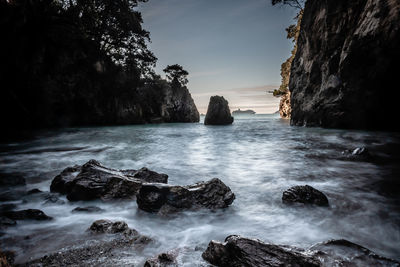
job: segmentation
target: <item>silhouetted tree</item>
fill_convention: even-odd
[[[166,74],[168,80],[172,82],[173,85],[177,83],[178,83],[182,86],[184,86],[188,83],[187,76],[189,73],[185,70],[184,70],[182,66],[177,64],[173,64],[175,65],[169,65],[163,70]]]
[[[272,5],[283,4],[281,5],[286,5],[302,10],[304,7],[305,1],[307,0],[271,0]]]

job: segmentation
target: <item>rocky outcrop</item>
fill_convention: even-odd
[[[287,92],[281,96],[279,107],[279,113],[282,119],[290,119],[291,113],[290,95],[290,92]]]
[[[316,257],[310,256],[293,247],[287,247],[264,243],[258,240],[250,239],[233,235],[226,238],[224,243],[216,241],[211,241],[202,255],[202,258],[214,265],[221,267],[259,266],[269,266],[273,267],[290,266],[303,266],[316,267],[322,265]]]
[[[202,255],[202,258],[214,265],[221,267],[258,266],[270,266],[274,267],[287,266],[345,266],[399,266],[400,263],[392,259],[386,258],[376,254],[368,249],[346,240],[332,240],[314,245],[306,250],[290,246],[267,244],[255,239],[250,239],[234,235],[227,237],[224,243],[216,241],[211,241]]]
[[[228,101],[223,98],[225,97],[219,96],[212,96],[209,103],[204,123],[206,125],[225,125],[232,124],[234,119],[231,115],[230,109],[229,108]]]
[[[209,209],[218,209],[225,208],[232,204],[235,197],[234,193],[223,182],[216,178],[215,178],[205,182],[203,182],[187,186],[175,186],[163,184],[145,184],[141,187],[138,195],[137,196],[137,203],[139,208],[148,212],[157,212],[161,214],[167,214],[183,210],[204,208]]]
[[[288,204],[292,204],[297,203],[314,205],[321,206],[329,206],[329,203],[327,198],[323,193],[308,185],[304,185],[306,186],[294,186],[283,192],[282,199],[283,203]]]
[[[398,113],[398,99],[394,96],[398,90],[397,86],[400,69],[400,23],[400,2],[395,0],[364,0],[346,1],[310,0],[306,2],[298,43],[298,49],[291,68],[290,85],[292,113],[291,118],[291,125],[318,126],[340,128],[358,128],[399,130],[399,124],[386,119]]]
[[[191,96],[187,87],[183,86],[167,86],[164,90],[164,102],[161,107],[161,115],[164,122],[199,122],[200,118],[199,113]]]
[[[52,192],[57,192],[67,195],[68,200],[72,201],[81,200],[89,200],[100,199],[104,200],[119,199],[126,199],[133,198],[139,190],[143,182],[158,183],[166,183],[168,178],[167,174],[161,174],[151,171],[146,168],[138,170],[116,170],[105,167],[95,160],[91,160],[82,166],[77,165],[73,167],[69,167],[64,170],[57,176],[53,180],[50,188]]]
[[[122,234],[125,236],[131,236],[138,235],[137,231],[128,227],[127,223],[126,223],[122,221],[118,221],[114,222],[109,220],[98,220],[94,222],[91,225],[88,230],[93,233],[100,234]]]

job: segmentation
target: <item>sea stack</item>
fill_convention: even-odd
[[[232,124],[234,119],[231,115],[230,109],[229,108],[228,101],[221,96],[211,96],[207,112],[204,123],[206,125],[225,125]]]

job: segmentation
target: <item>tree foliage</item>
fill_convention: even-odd
[[[304,6],[306,0],[271,0],[272,5],[276,5],[279,4],[284,5],[288,5],[288,6],[302,10],[303,10]]]
[[[188,82],[187,77],[189,73],[185,70],[184,70],[182,66],[178,64],[173,64],[175,65],[169,65],[163,70],[166,74],[168,80],[172,82],[174,84],[178,83],[182,86],[185,86]]]

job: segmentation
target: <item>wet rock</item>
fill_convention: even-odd
[[[30,195],[41,193],[42,193],[42,191],[36,188],[28,191],[26,191],[28,192],[25,194]]]
[[[364,147],[359,147],[352,150],[346,150],[342,152],[342,156],[343,154],[345,157],[345,159],[349,159],[357,161],[358,160],[364,161],[362,160],[370,161],[374,159],[368,149]]]
[[[218,209],[225,208],[232,204],[235,197],[234,193],[223,182],[216,178],[206,181],[187,186],[175,186],[163,184],[144,184],[139,191],[137,198],[138,207],[143,210],[149,212],[158,212],[161,214],[166,214],[183,210],[204,208],[211,209]]]
[[[108,168],[103,166],[98,162],[94,160],[92,160],[81,166],[69,167],[62,171],[60,175],[56,176],[53,180],[50,188],[52,192],[58,192],[63,194],[67,194],[67,199],[71,201],[100,199],[104,200],[119,199],[129,199],[135,197],[143,182],[149,182],[166,183],[168,176],[165,174],[161,174],[151,171],[146,168],[143,168],[137,171],[133,170],[117,170]]]
[[[65,204],[65,201],[61,199],[57,196],[53,194],[48,194],[45,196],[45,200],[44,204],[46,205],[51,204],[56,204],[61,205]]]
[[[149,259],[145,262],[144,267],[173,267],[178,266],[177,259],[177,257],[179,252],[178,250],[174,250],[166,253],[162,253],[154,257]]]
[[[285,266],[320,266],[321,262],[315,257],[309,255],[298,249],[292,247],[267,244],[257,240],[245,238],[238,236],[228,236],[223,243],[216,241],[211,241],[202,255],[202,258],[214,265],[222,267],[258,266],[274,266],[278,267]]]
[[[131,236],[138,235],[137,231],[133,229],[130,229],[126,223],[122,221],[119,221],[113,222],[109,220],[98,220],[94,222],[91,225],[88,230],[93,233],[102,234],[106,234],[104,233],[111,234],[122,234],[125,236]]]
[[[327,198],[323,193],[308,185],[304,185],[306,186],[294,186],[283,192],[282,200],[284,204],[291,204],[298,203],[315,205],[320,206],[329,206],[329,203]]]
[[[148,245],[153,241],[149,238],[139,234],[136,230],[130,229],[125,222],[113,222],[105,220],[100,220],[93,223],[88,230],[91,234],[87,237],[87,241],[64,248],[59,251],[19,265],[20,266],[80,266],[84,267],[89,266],[133,266],[132,262],[136,262],[138,254]]]
[[[206,125],[225,125],[232,124],[234,120],[234,119],[231,115],[231,113],[228,105],[228,101],[223,98],[225,97],[219,96],[212,96],[210,99],[209,105],[207,111],[207,112],[204,123]]]
[[[22,186],[26,184],[26,182],[22,175],[13,173],[0,173],[0,186]]]
[[[105,210],[100,208],[96,206],[88,206],[84,207],[77,207],[70,212],[76,213],[77,212],[92,213],[100,213],[105,211]]]
[[[9,218],[13,220],[50,220],[53,218],[51,217],[46,215],[43,211],[36,209],[26,209],[28,210],[12,211],[7,211],[3,213],[4,216]]]
[[[363,128],[399,131],[400,125],[388,119],[389,114],[398,114],[397,86],[392,85],[398,83],[400,52],[398,48],[400,44],[400,1],[376,0],[372,1],[362,0],[352,1],[344,0],[330,1],[308,0],[305,5],[298,42],[298,49],[292,64],[289,87],[292,107],[291,125],[319,126],[333,128]]]
[[[314,251],[314,255],[321,259],[324,263],[324,266],[357,266],[361,267],[368,266],[400,266],[400,262],[396,261],[392,259],[386,258],[376,254],[370,250],[364,247],[343,239],[338,240],[331,240],[313,245],[310,250]]]

